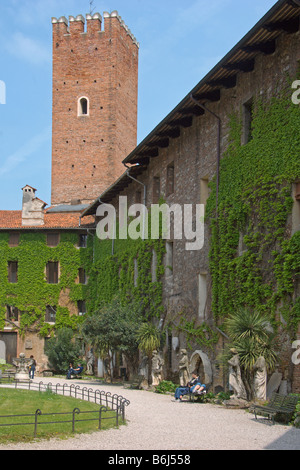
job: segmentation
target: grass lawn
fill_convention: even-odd
[[[46,438],[55,437],[64,438],[69,437],[72,433],[72,411],[76,408],[80,409],[80,413],[75,415],[75,420],[86,420],[82,422],[75,422],[75,433],[81,433],[92,432],[98,430],[99,404],[97,404],[82,400],[55,394],[51,391],[41,392],[4,388],[0,388],[0,439],[0,443],[11,442],[25,442],[33,439],[34,433],[35,412],[38,408],[42,413],[38,418],[37,434],[37,438]],[[102,419],[101,429],[107,429],[115,426],[116,422],[115,416],[115,412],[109,411],[102,414],[103,420]],[[30,413],[31,416],[8,417],[4,418],[1,416],[16,415],[25,415]],[[14,426],[1,426],[3,424],[12,424],[10,423],[19,424]],[[69,413],[56,416],[52,413]],[[61,421],[56,424],[50,424],[54,421]]]

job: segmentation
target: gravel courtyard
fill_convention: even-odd
[[[144,391],[127,389],[118,385],[100,384],[94,381],[75,380],[71,383],[85,387],[107,391],[119,394],[130,400],[130,404],[126,409],[126,416],[128,424],[119,428],[85,435],[81,434],[67,440],[60,440],[54,439],[16,445],[0,445],[0,450],[158,450],[296,450],[300,450],[300,429],[277,424],[273,425],[268,421],[262,418],[256,421],[253,414],[240,410],[227,409],[217,405],[194,403],[176,403],[170,395],[162,395]],[[36,378],[35,382],[65,383],[63,379],[43,379]]]

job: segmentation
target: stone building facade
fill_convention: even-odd
[[[142,142],[135,147],[136,129],[137,45],[135,39],[116,13],[104,15],[104,31],[100,31],[101,17],[97,14],[87,18],[87,32],[84,32],[83,17],[70,18],[69,31],[66,18],[53,19],[54,56],[52,206],[46,213],[49,220],[57,216],[68,232],[77,231],[90,235],[89,240],[97,243],[95,217],[99,207],[104,203],[113,205],[118,211],[120,198],[126,196],[128,206],[138,202],[148,207],[163,201],[169,205],[210,205],[214,213],[206,218],[204,226],[204,242],[198,250],[186,250],[186,239],[178,239],[173,235],[165,242],[164,271],[162,279],[162,296],[163,312],[156,322],[166,333],[164,377],[177,380],[180,349],[187,349],[191,368],[197,368],[204,380],[215,390],[227,388],[228,377],[218,365],[217,356],[228,339],[214,316],[213,293],[215,286],[210,263],[213,218],[218,219],[218,189],[222,181],[221,164],[230,145],[230,116],[239,113],[242,117],[241,147],[250,141],[253,104],[256,99],[272,100],[286,85],[287,75],[296,78],[300,62],[299,23],[300,4],[298,0],[280,0],[254,27],[183,99],[149,134]],[[293,338],[282,329],[280,333],[281,346],[280,367],[291,389],[299,393],[299,366],[292,363],[292,340],[299,339],[299,329]],[[295,173],[290,190],[292,205],[285,229],[287,238],[299,231],[300,205],[297,191],[300,174]],[[7,218],[16,214],[0,214],[0,232],[8,233],[12,227],[5,222]],[[187,328],[191,326],[202,333],[202,342],[194,342]],[[70,299],[66,290],[62,290],[61,301],[66,309]],[[299,279],[295,278],[294,301],[299,297]],[[199,221],[194,211],[190,231],[194,231]],[[236,247],[237,257],[243,252],[242,238]],[[39,221],[39,229],[26,226],[26,230],[47,230]],[[99,71],[103,68],[103,86],[99,84]],[[36,201],[38,210],[44,212],[43,203]],[[104,51],[108,60],[96,59]],[[216,188],[212,198],[210,191],[211,183]],[[16,228],[25,230],[19,220]],[[133,283],[139,274],[135,269]]]
[[[146,203],[148,210],[152,204],[157,204],[160,196],[167,205],[205,204],[209,195],[209,183],[216,178],[218,183],[222,176],[220,172],[220,160],[229,146],[230,116],[234,113],[242,113],[243,126],[240,145],[248,143],[251,126],[251,106],[254,100],[262,97],[268,101],[286,85],[286,76],[296,77],[300,62],[299,21],[299,6],[296,1],[278,3],[212,70],[140,144],[124,159],[125,173],[82,213],[82,221],[86,215],[95,215],[100,203],[112,204],[118,210],[120,196],[127,196],[128,206],[137,202]],[[210,219],[205,222],[204,246],[199,250],[187,251],[185,247],[186,241],[173,238],[166,241],[166,252],[164,260],[166,268],[163,280],[163,300],[165,315],[160,322],[168,333],[165,349],[165,377],[175,378],[178,371],[178,357],[180,349],[187,347],[187,334],[177,328],[183,310],[188,320],[195,322],[195,326],[207,325],[219,336],[213,350],[193,344],[189,354],[193,364],[215,387],[227,388],[227,378],[218,367],[216,359],[226,340],[214,319],[212,308],[212,279],[209,264],[211,233]],[[292,337],[286,336],[281,353],[281,372],[288,377],[290,387],[299,393],[299,367],[292,364]],[[294,233],[299,230],[300,208],[295,188],[300,175],[295,174],[294,184],[291,188],[293,208],[288,221],[287,233]],[[299,287],[295,286],[294,298],[299,297]]]

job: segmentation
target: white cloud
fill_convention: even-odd
[[[49,46],[45,46],[40,42],[30,37],[26,36],[21,32],[15,32],[12,37],[11,40],[7,41],[6,46],[7,51],[13,55],[18,58],[26,61],[34,65],[44,65],[47,63],[51,63],[51,52]]]
[[[12,172],[17,166],[23,162],[35,152],[38,151],[41,146],[45,143],[51,140],[51,126],[47,126],[43,131],[35,136],[22,146],[14,153],[7,157],[4,163],[0,169],[0,178],[4,175]]]

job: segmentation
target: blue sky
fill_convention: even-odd
[[[51,205],[51,153],[52,87],[52,32],[51,17],[84,15],[90,11],[90,0],[0,0],[0,210],[21,210],[21,188],[28,183],[38,189],[37,196]],[[104,11],[117,10],[140,44],[139,63],[138,143],[162,120],[209,71],[256,23],[276,2],[276,0],[100,0],[94,0],[93,8],[102,15]],[[6,89],[6,99],[3,105],[3,82]]]

